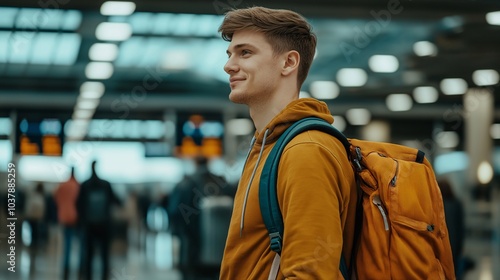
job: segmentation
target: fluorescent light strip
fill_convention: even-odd
[[[437,101],[439,96],[437,89],[431,86],[421,86],[423,87],[418,87],[414,89],[413,93],[413,97],[416,102],[425,104],[426,103],[433,103]]]
[[[112,76],[114,69],[112,64],[107,62],[91,62],[87,64],[85,71],[86,77],[89,79],[95,79],[99,80],[108,79]]]
[[[371,115],[370,111],[364,108],[354,108],[346,111],[346,117],[348,121],[351,125],[364,125],[368,124],[371,120]]]
[[[397,58],[395,56],[391,55],[373,55],[369,60],[369,65],[370,69],[374,72],[381,73],[393,73],[397,71],[399,67],[399,62]]]
[[[106,43],[96,43],[91,46],[91,47],[89,51],[89,57],[91,60],[98,61],[113,61],[117,58],[118,52],[118,48],[116,44]]]
[[[467,83],[464,79],[458,78],[449,78],[447,79],[443,79],[440,84],[440,87],[443,93],[447,95],[460,95],[465,94],[468,88],[468,84]]]
[[[411,109],[413,104],[413,102],[410,96],[406,94],[391,94],[387,96],[386,101],[386,105],[390,111],[407,111]]]
[[[334,99],[338,97],[339,93],[339,88],[337,84],[335,82],[331,81],[315,81],[311,83],[310,90],[312,96],[318,99]]]
[[[102,22],[97,26],[96,31],[96,38],[103,41],[124,41],[130,38],[132,34],[132,30],[131,26],[127,23],[109,22]]]
[[[107,1],[102,4],[100,9],[100,13],[103,15],[108,16],[128,16],[132,14],[135,10],[137,5],[133,2],[123,1]]]
[[[416,42],[413,46],[413,49],[414,53],[418,56],[433,56],[437,55],[438,49],[437,51],[437,47],[431,42],[427,41],[418,41],[420,42]]]
[[[499,75],[497,71],[492,69],[483,69],[481,70],[477,70],[473,72],[473,76],[472,77],[475,84],[479,86],[485,86],[496,85],[499,81]]]
[[[365,85],[367,81],[368,77],[366,73],[363,69],[359,68],[343,68],[338,71],[336,77],[338,82],[341,86],[348,87],[359,87]]]
[[[494,11],[496,12],[491,12],[486,14],[486,18],[487,22],[491,25],[500,25],[500,11]]]

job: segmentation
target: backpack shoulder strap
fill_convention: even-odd
[[[349,155],[350,144],[347,138],[339,131],[327,122],[321,119],[313,117],[309,117],[296,122],[286,130],[279,138],[268,156],[264,165],[259,185],[259,202],[263,220],[269,233],[270,239],[270,248],[278,254],[281,254],[282,246],[283,228],[284,228],[282,215],[278,204],[276,183],[277,185],[278,168],[281,155],[286,146],[294,137],[303,132],[309,130],[318,130],[329,134],[339,139],[344,146]],[[345,279],[347,279],[347,265],[342,254],[340,269]]]

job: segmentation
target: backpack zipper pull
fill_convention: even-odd
[[[389,231],[389,226],[387,218],[387,216],[381,202],[380,197],[379,195],[375,195],[372,202],[376,205],[380,212],[383,218],[384,223],[384,227],[386,231]]]

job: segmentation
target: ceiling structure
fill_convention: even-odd
[[[80,93],[82,84],[89,81],[102,81],[105,90],[93,117],[160,119],[168,109],[197,110],[232,110],[245,115],[246,108],[229,103],[227,96],[229,92],[228,79],[222,68],[227,59],[225,51],[228,43],[222,40],[217,30],[227,9],[261,5],[273,8],[289,8],[301,13],[310,20],[318,37],[317,55],[302,90],[311,93],[314,81],[329,81],[338,95],[335,99],[325,99],[336,115],[344,115],[349,108],[367,108],[375,118],[389,119],[403,131],[408,131],[408,122],[443,120],[444,112],[463,108],[463,95],[445,95],[441,86],[443,79],[458,78],[470,88],[477,87],[473,74],[475,70],[490,69],[500,73],[500,26],[489,24],[486,19],[486,13],[500,11],[500,2],[491,0],[472,1],[382,0],[330,1],[322,0],[300,1],[246,1],[242,0],[188,1],[168,1],[150,0],[137,2],[135,12],[128,16],[105,16],[100,13],[101,1],[42,0],[38,1],[0,1],[0,116],[8,116],[12,109],[28,111],[32,113],[57,111],[70,118]],[[111,61],[112,73],[109,78],[97,79],[91,76],[110,65],[94,64],[88,53],[94,44],[107,42],[117,45],[116,58]],[[99,40],[96,31],[103,22],[128,23],[133,34],[125,40],[107,41]],[[374,55],[389,55],[398,62],[394,73],[380,73],[373,70],[370,62]],[[386,101],[390,94],[408,94],[413,105],[410,110],[394,112],[388,109]],[[365,80],[361,86],[350,86],[340,80],[345,68],[361,70]],[[438,96],[435,102],[420,104],[414,95],[415,87],[433,87]],[[500,101],[495,99],[495,119],[500,121]],[[482,88],[498,93],[498,81]],[[418,54],[417,41],[427,47]],[[486,74],[482,79],[491,79]]]

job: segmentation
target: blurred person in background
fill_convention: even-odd
[[[140,213],[138,203],[138,196],[136,190],[131,190],[128,195],[124,204],[124,209],[127,222],[128,232],[128,241],[135,245],[139,248],[140,244],[139,245],[140,230],[141,224]]]
[[[109,279],[110,269],[109,269],[111,238],[112,221],[111,210],[112,205],[121,205],[121,202],[113,191],[111,185],[108,181],[99,178],[96,172],[96,166],[97,162],[93,161],[91,165],[92,173],[90,178],[82,183],[77,200],[77,207],[79,219],[79,223],[83,231],[84,240],[83,242],[84,246],[82,247],[85,251],[84,256],[84,264],[83,275],[85,279],[91,279],[93,273],[92,264],[95,246],[99,246],[102,265],[102,279]]]
[[[210,172],[208,168],[208,158],[200,155],[194,158],[196,168],[194,174],[185,176],[183,180],[176,185],[169,196],[168,212],[172,234],[178,237],[180,241],[180,245],[179,268],[185,280],[194,280],[201,276],[203,265],[200,261],[200,250],[203,245],[200,241],[201,239],[200,217],[203,215],[201,207],[202,200],[206,197],[211,196],[222,195],[227,185],[224,179]],[[225,241],[226,229],[221,229],[221,233]],[[221,244],[222,251],[224,244]]]
[[[54,199],[57,206],[57,216],[59,224],[63,227],[63,279],[68,279],[70,268],[70,260],[72,241],[77,231],[78,214],[77,211],[76,204],[79,192],[80,186],[74,175],[74,167],[71,167],[71,172],[68,180],[60,184],[54,192]],[[84,248],[80,248],[81,251]]]
[[[26,198],[25,209],[25,217],[31,229],[30,257],[31,258],[30,265],[30,273],[34,273],[35,261],[40,249],[42,241],[42,236],[45,224],[46,210],[46,201],[44,189],[44,186],[42,182],[38,182],[36,185],[34,190],[27,192]]]
[[[450,243],[452,250],[453,258],[457,280],[463,279],[464,273],[464,262],[462,254],[465,234],[465,226],[464,221],[465,219],[463,205],[461,201],[456,197],[449,181],[445,179],[439,179],[438,184],[442,194],[444,206],[446,222],[449,234]]]

